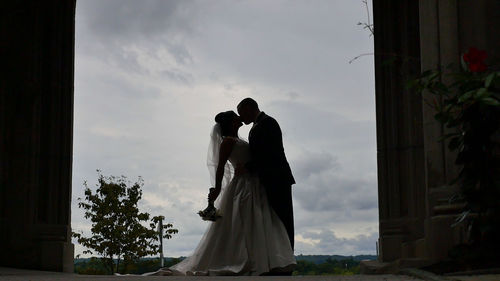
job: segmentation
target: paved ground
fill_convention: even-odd
[[[163,276],[114,276],[92,275],[81,275],[60,273],[37,271],[24,270],[0,267],[0,281],[27,281],[31,280],[35,281],[62,280],[72,281],[95,280],[101,281],[112,280],[114,281],[119,280],[134,281],[139,280],[143,281],[148,280],[186,281],[194,280],[198,281],[211,280],[209,281],[219,280],[230,281],[228,280],[247,281],[251,281],[255,280],[262,281],[283,281],[287,280],[300,281],[384,281],[417,281],[422,279],[401,275],[367,275],[345,276],[299,276],[283,277],[279,276],[269,277],[253,277],[249,276],[227,277],[185,277]]]
[[[465,276],[454,276],[446,277],[451,280],[466,281],[500,281],[500,275],[496,274],[485,274],[485,275]]]
[[[414,277],[403,275],[366,275],[344,276],[302,276],[280,277],[276,276],[272,277],[231,276],[223,277],[186,277],[164,276],[120,276],[98,275],[82,275],[52,272],[26,270],[0,267],[0,281],[47,281],[51,280],[78,281],[92,280],[103,281],[111,280],[115,281],[119,280],[134,281],[156,280],[177,281],[187,281],[194,280],[199,281],[210,280],[208,281],[220,280],[227,281],[231,280],[242,281],[283,281],[287,280],[298,281],[420,281],[424,280],[437,281],[500,281],[500,274],[444,277],[440,276],[426,276],[421,279]]]

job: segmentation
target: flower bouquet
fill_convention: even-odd
[[[213,221],[213,222],[222,217],[220,210],[215,207],[214,205],[214,201],[209,199],[208,201],[208,205],[204,210],[200,210],[198,213],[198,214],[203,220],[208,221]]]

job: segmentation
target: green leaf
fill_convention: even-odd
[[[447,104],[443,109],[443,111],[448,112],[455,106],[457,105],[454,104]]]
[[[492,73],[486,77],[484,86],[485,88],[489,88],[492,82],[497,75],[497,74],[498,73],[494,72]]]
[[[453,227],[454,227],[458,225],[464,221],[467,217],[470,214],[471,210],[467,210],[465,211],[456,218],[454,223],[450,226]]]
[[[467,100],[471,98],[472,96],[477,90],[471,90],[473,91],[469,91],[465,93],[460,96],[459,95],[458,102],[461,103],[462,103]]]
[[[478,99],[482,99],[484,97],[488,96],[488,92],[487,88],[480,88],[474,95],[475,98]]]
[[[495,99],[494,99],[490,97],[486,97],[481,99],[481,102],[485,104],[495,106],[499,106],[500,104],[500,102]]]
[[[438,71],[433,71],[429,76],[429,80],[433,80],[439,77],[441,73]]]
[[[467,63],[464,61],[463,56],[463,55],[460,56],[460,60],[461,66],[463,71],[467,72],[469,71]]]

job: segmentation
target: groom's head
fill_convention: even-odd
[[[255,121],[257,117],[260,112],[257,102],[251,98],[245,98],[238,104],[237,109],[238,113],[240,116],[242,121],[247,125]]]

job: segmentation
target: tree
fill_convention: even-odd
[[[108,271],[104,266],[103,262],[99,259],[94,257],[91,257],[90,259],[75,261],[74,268],[74,272],[79,274],[92,275],[101,275],[106,274],[109,272]]]
[[[104,177],[98,169],[98,182],[95,194],[84,181],[85,191],[85,199],[78,198],[78,206],[86,211],[84,217],[92,222],[91,231],[92,235],[88,237],[84,236],[83,232],[72,232],[79,243],[88,249],[82,253],[87,254],[99,254],[103,263],[112,274],[118,270],[122,259],[125,264],[132,263],[145,256],[159,254],[157,225],[163,217],[157,216],[150,218],[150,214],[146,212],[140,212],[138,208],[138,202],[142,197],[142,191],[143,181],[141,177],[132,185],[125,176],[117,177],[112,176]],[[163,238],[169,239],[179,231],[173,228],[173,224],[165,224]],[[149,228],[142,224],[149,222]]]

